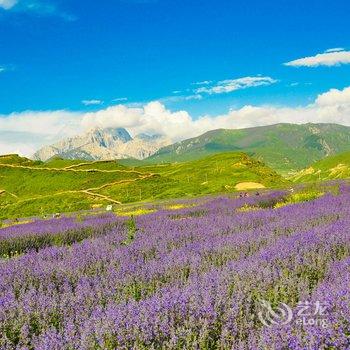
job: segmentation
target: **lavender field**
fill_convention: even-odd
[[[163,209],[153,213],[133,218],[117,217],[112,214],[101,217],[57,219],[0,229],[0,349],[36,350],[189,349],[335,349],[350,349],[350,187],[341,184],[338,194],[327,193],[318,199],[279,207],[275,204],[283,201],[287,193],[277,192],[246,198],[215,197],[195,200],[190,206],[175,210]]]

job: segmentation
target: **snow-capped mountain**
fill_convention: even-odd
[[[62,140],[52,145],[43,147],[33,155],[33,159],[45,161],[55,156],[58,156],[67,159],[103,160],[130,158],[143,159],[152,155],[161,148],[170,144],[170,140],[160,135],[153,135],[141,134],[132,138],[126,129],[122,128],[109,128],[105,129],[97,128],[91,130],[84,134]]]

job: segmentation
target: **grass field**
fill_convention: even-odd
[[[1,210],[0,219],[24,217],[35,215],[91,209],[113,204],[130,203],[140,201],[151,201],[157,199],[178,198],[217,193],[229,193],[235,191],[236,186],[243,183],[255,183],[260,187],[276,187],[284,185],[286,181],[282,177],[262,163],[249,157],[243,153],[223,153],[188,162],[134,167],[123,165],[116,161],[89,162],[55,159],[46,163],[33,161],[16,156],[0,157],[0,206]]]
[[[301,171],[292,178],[293,181],[298,182],[306,182],[321,181],[339,179],[345,179],[350,178],[350,152],[346,152],[336,155],[327,157],[321,160],[314,163],[309,167]]]

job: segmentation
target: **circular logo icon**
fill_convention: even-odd
[[[291,322],[293,318],[293,311],[288,305],[284,303],[280,303],[278,307],[274,309],[272,308],[271,303],[265,300],[260,300],[260,310],[258,313],[258,317],[262,324],[268,327],[271,327],[275,325],[285,325]]]

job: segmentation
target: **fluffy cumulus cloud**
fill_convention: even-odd
[[[318,96],[316,100],[316,104],[319,106],[323,107],[328,106],[345,107],[350,104],[350,87],[349,87],[342,90],[334,89],[329,90],[329,91]],[[349,116],[349,122],[350,120],[350,114]]]
[[[21,113],[13,113],[9,115],[0,115],[0,154],[13,153],[17,153],[28,156],[43,145],[50,144],[66,137],[72,136],[84,130],[81,124],[81,114],[64,111],[47,111],[43,112],[37,111],[26,111]]]
[[[33,133],[21,132],[7,132],[9,131],[4,132],[0,131],[0,153],[3,154],[13,153],[25,155],[32,155],[39,146],[42,141],[41,135]]]
[[[342,90],[332,89],[320,95],[309,105],[297,107],[258,106],[248,105],[238,109],[234,109],[225,114],[214,116],[203,116],[199,118],[194,118],[186,111],[171,112],[159,101],[151,102],[139,107],[133,107],[122,105],[113,106],[96,112],[84,113],[77,113],[65,111],[41,112],[30,112],[16,113],[6,116],[0,116],[0,153],[4,154],[14,152],[29,156],[42,145],[52,143],[60,139],[81,133],[92,128],[124,127],[133,135],[141,133],[162,134],[168,137],[174,142],[199,135],[210,130],[220,128],[229,128],[234,129],[273,124],[283,122],[303,124],[308,122],[321,123],[337,123],[350,126],[350,86]]]
[[[298,59],[285,63],[286,66],[299,67],[310,67],[329,66],[327,67],[333,66],[337,66],[345,64],[350,64],[350,51],[346,51],[345,49],[341,48],[332,48],[334,49],[329,49],[322,53],[312,56],[302,58]]]
[[[156,134],[162,134],[168,136],[173,140],[177,140],[188,137],[193,136],[193,127],[198,128],[197,121],[193,120],[189,114],[185,111],[172,112],[166,109],[164,105],[159,101],[155,101],[147,104],[139,108],[132,108],[122,105],[114,106],[97,112],[85,114],[82,119],[82,124],[85,129],[89,129],[97,127],[104,128],[114,128],[123,127],[127,129],[134,135],[141,133]]]
[[[218,94],[227,93],[238,90],[261,86],[265,86],[273,84],[278,81],[270,77],[261,76],[257,76],[253,77],[249,76],[248,77],[244,77],[236,79],[226,80],[220,81],[212,85],[211,86],[209,81],[208,84],[210,86],[205,86],[195,89],[195,93],[199,94],[204,93],[210,94],[210,95],[214,94]]]
[[[74,133],[74,129],[81,126],[80,114],[61,110],[57,111],[27,111],[19,113],[13,113],[6,116],[0,114],[0,131],[25,132],[29,132],[35,130],[36,133],[40,135],[48,135],[53,136],[62,133]]]

